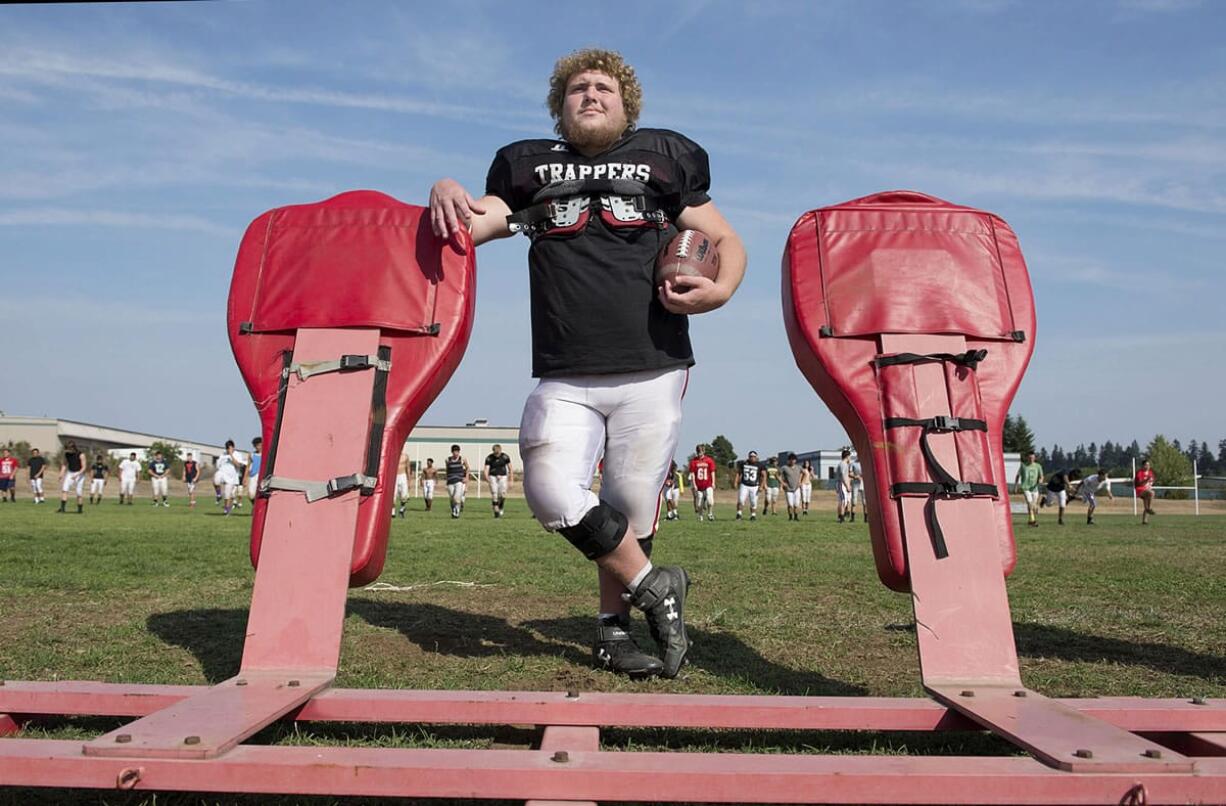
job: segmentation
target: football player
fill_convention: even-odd
[[[688,475],[693,492],[695,512],[699,521],[703,520],[704,516],[711,521],[715,521],[714,506],[714,498],[716,478],[716,464],[713,458],[706,454],[706,445],[698,444],[695,448],[695,457],[690,461]]]
[[[749,502],[750,514],[749,520],[756,521],[759,492],[765,484],[766,470],[765,466],[759,462],[757,451],[750,451],[746,460],[737,463],[739,484],[738,489],[736,519],[741,521],[744,504]]]
[[[501,444],[494,444],[490,453],[486,458],[484,472],[486,480],[489,485],[494,518],[502,518],[504,511],[506,494],[513,477],[512,465],[510,456],[503,451]]]
[[[559,532],[599,568],[600,600],[594,656],[597,665],[625,674],[676,676],[690,647],[683,618],[689,576],[679,566],[654,567],[648,559],[658,516],[658,497],[678,440],[682,397],[693,358],[686,316],[714,310],[726,303],[742,280],[746,259],[742,242],[710,199],[708,155],[696,142],[670,130],[637,128],[643,93],[634,71],[617,52],[585,48],[557,61],[546,101],[560,138],[514,142],[498,151],[488,172],[484,197],[475,200],[456,180],[442,179],[431,188],[430,207],[435,234],[446,237],[467,226],[476,245],[522,231],[533,240],[529,254],[533,374],[541,380],[524,405],[520,436],[525,498],[544,528]],[[711,238],[721,256],[719,278],[679,277],[656,288],[653,269],[660,250],[681,229],[698,229]],[[644,611],[663,658],[640,651],[628,631],[629,603]],[[603,451],[604,469],[599,496],[590,489],[591,475]]]

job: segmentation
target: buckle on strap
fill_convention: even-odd
[[[345,476],[337,477],[327,481],[311,481],[272,476],[261,479],[259,487],[261,494],[266,496],[273,491],[303,492],[309,503],[339,495],[354,489],[361,489],[363,494],[367,495],[373,492],[378,477],[355,473]]]
[[[952,485],[944,485],[946,495],[957,495],[965,497],[970,497],[974,494],[970,482],[959,481]]]
[[[301,382],[314,375],[338,371],[343,372],[373,368],[379,371],[389,372],[392,366],[390,360],[385,360],[373,355],[346,354],[335,360],[310,362],[292,363],[282,371],[283,378],[287,378],[291,374],[297,374]]]
[[[936,416],[930,419],[928,428],[932,431],[960,431],[962,427],[958,417],[948,416]]]

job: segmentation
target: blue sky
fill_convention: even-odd
[[[682,446],[724,432],[741,453],[842,445],[845,434],[795,368],[780,319],[779,258],[790,225],[803,211],[885,189],[908,188],[997,212],[1017,230],[1031,271],[1040,319],[1036,355],[1013,408],[1028,418],[1041,444],[1146,440],[1158,431],[1185,441],[1226,437],[1226,323],[1221,319],[1226,297],[1226,4],[1174,0],[1056,3],[968,0],[940,2],[625,2],[617,5],[540,3],[252,2],[0,7],[0,295],[8,327],[0,374],[0,409],[12,414],[42,414],[209,441],[255,435],[258,423],[224,338],[224,305],[237,242],[249,221],[270,207],[316,200],[350,188],[374,188],[418,204],[443,174],[480,192],[490,157],[505,142],[552,132],[542,99],[554,59],[580,46],[618,48],[636,67],[646,90],[642,125],[680,129],[711,153],[714,199],[745,240],[751,258],[745,284],[728,306],[692,321],[698,361],[687,398]],[[477,323],[463,365],[421,422],[517,424],[530,379],[526,241],[516,238],[481,248]]]

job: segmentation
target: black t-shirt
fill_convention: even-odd
[[[74,452],[66,451],[64,454],[65,462],[69,472],[79,472],[84,468],[82,454],[78,452]]]
[[[96,461],[92,466],[93,476],[94,479],[104,479],[109,469],[108,465],[104,462],[100,461]]]
[[[1068,482],[1066,473],[1062,471],[1054,474],[1047,482],[1047,487],[1049,491],[1056,493],[1060,492],[1066,489]]]
[[[38,478],[42,472],[46,464],[46,459],[41,456],[30,457],[27,463],[29,471],[30,478]]]
[[[746,461],[744,461],[738,464],[739,472],[739,483],[746,486],[755,487],[759,486],[759,476],[766,470],[761,463],[756,464]]]
[[[165,476],[170,467],[169,462],[163,459],[161,460],[155,459],[149,463],[149,470],[151,477],[158,478]]]
[[[668,312],[658,301],[654,276],[656,255],[677,231],[671,224],[665,230],[654,226],[613,228],[605,224],[597,210],[591,210],[587,225],[573,234],[535,237],[529,252],[534,377],[580,374],[608,374],[693,365],[687,317]],[[708,203],[710,179],[707,154],[699,145],[675,132],[658,129],[641,129],[629,133],[603,153],[588,159],[558,140],[529,140],[512,143],[497,152],[487,176],[486,193],[502,198],[514,212],[532,206],[535,193],[550,182],[580,179],[627,179],[644,183],[671,221],[685,209]]]
[[[197,479],[199,472],[199,468],[197,462],[193,460],[184,460],[184,477],[186,482],[193,482]]]
[[[446,484],[452,484],[465,481],[465,475],[464,462],[463,457],[456,459],[448,457],[446,460]]]
[[[506,453],[496,454],[491,453],[485,460],[485,464],[489,469],[489,475],[494,476],[504,476],[508,473],[507,469],[511,462],[510,458]]]

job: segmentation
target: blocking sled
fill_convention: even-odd
[[[947,551],[940,516],[963,498],[988,498],[994,502],[994,531],[1005,576],[1012,571],[1016,558],[1002,454],[1003,422],[1034,347],[1035,311],[1027,270],[1015,234],[1000,217],[916,192],[892,190],[804,213],[792,228],[783,257],[783,314],[797,365],[848,432],[861,460],[875,561],[880,579],[893,590],[909,590],[908,560],[904,547],[901,499],[925,499],[925,521],[938,556]],[[932,394],[916,375],[943,375],[943,394]]]
[[[0,785],[374,797],[520,800],[532,804],[638,800],[735,803],[1226,803],[1226,700],[1051,699],[1021,685],[1003,571],[1014,565],[1000,459],[1000,425],[1033,345],[1034,309],[1016,241],[999,218],[917,194],[887,193],[807,213],[790,235],[784,262],[785,317],[799,364],[854,437],[868,477],[878,568],[888,585],[912,590],[921,676],[929,699],[631,693],[334,689],[348,584],[377,575],[386,543],[391,475],[404,435],[455,367],[471,327],[473,265],[469,240],[452,246],[432,238],[423,210],[363,191],[262,215],[244,239],[230,299],[229,326],[235,352],[263,420],[269,482],[257,509],[253,555],[259,559],[239,674],[211,686],[0,681],[0,737],[46,714],[138,718],[91,740],[0,739]],[[1030,756],[925,756],[601,751],[600,730],[608,727],[758,730],[990,730]],[[245,740],[278,718],[309,722],[540,725],[537,746],[524,750],[263,745]]]
[[[256,218],[248,228],[239,249],[228,301],[227,324],[231,347],[261,419],[265,454],[251,537],[251,562],[258,564],[270,495],[275,490],[299,491],[310,500],[335,496],[355,487],[361,490],[350,575],[353,587],[375,580],[383,568],[398,458],[409,431],[458,367],[472,328],[475,298],[475,252],[465,231],[458,246],[436,238],[431,229],[428,210],[373,191],[350,191],[320,202],[276,208]],[[289,385],[325,381],[329,373],[373,375],[368,433],[363,435],[364,457],[357,465],[322,467],[323,455],[312,460],[314,477],[297,479],[282,463],[280,427]],[[371,331],[378,343],[370,353],[338,347],[312,361],[294,361],[296,334],[302,330]]]

